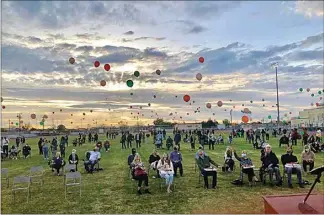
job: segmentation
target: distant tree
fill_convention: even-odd
[[[62,131],[66,130],[66,127],[65,126],[61,124],[62,125],[58,125],[57,128],[58,131]]]
[[[218,123],[215,119],[214,122],[210,117],[206,122],[204,121],[200,123],[202,123],[202,127],[204,128],[208,128],[215,127],[219,124]]]
[[[224,119],[223,122],[223,123],[227,128],[230,124],[230,121],[228,119]]]
[[[157,119],[153,121],[153,123],[155,126],[159,126],[157,125],[162,126],[170,126],[171,128],[172,124],[173,123],[165,121],[161,118],[157,118]]]

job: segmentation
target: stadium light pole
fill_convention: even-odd
[[[277,63],[273,63],[271,66],[275,68],[276,76],[276,90],[277,102],[276,107],[277,105],[277,127],[279,130],[279,124],[280,116],[279,112],[280,114],[279,105],[279,94],[278,90],[279,92],[278,87],[278,63],[276,62]]]

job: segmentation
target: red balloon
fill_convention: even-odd
[[[100,66],[100,62],[99,61],[95,61],[94,64],[95,67],[99,67]]]
[[[5,109],[7,107],[3,106],[2,105],[2,109]]]
[[[321,105],[318,103],[316,103],[317,108],[319,106]]]
[[[110,65],[109,64],[105,64],[104,67],[105,70],[108,71],[110,70]]]
[[[74,64],[75,63],[75,59],[73,57],[69,58],[69,60],[70,64]]]
[[[204,62],[204,57],[199,57],[199,62],[202,63]]]
[[[222,101],[218,101],[217,104],[220,108],[223,104]]]
[[[183,99],[185,102],[189,102],[190,100],[190,96],[188,95],[184,95]]]
[[[242,120],[244,123],[248,123],[249,119],[247,116],[243,116],[242,119]]]
[[[292,114],[292,112],[289,112],[289,114]]]
[[[209,102],[208,104],[207,102],[206,107],[210,109],[211,108],[211,104]]]
[[[132,109],[132,106],[130,106],[130,109]]]
[[[235,108],[235,106],[232,107]]]

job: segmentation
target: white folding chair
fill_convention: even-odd
[[[30,191],[31,177],[27,176],[16,176],[18,177],[14,177],[13,184],[12,192],[13,194],[13,198],[14,202],[15,200],[16,191],[25,190],[27,191],[27,203],[28,203],[30,195]]]
[[[41,183],[39,184],[43,185],[43,176],[44,170],[42,166],[33,166],[32,168],[31,166],[30,173],[31,183]]]
[[[81,183],[82,185],[81,173],[79,172],[70,172],[66,174],[65,179],[65,199],[67,199],[67,188],[70,187],[74,187],[79,186],[80,190],[79,189],[80,195],[81,198]]]
[[[8,168],[2,168],[1,171],[1,181],[4,180],[6,180],[7,189],[9,186],[9,181]]]

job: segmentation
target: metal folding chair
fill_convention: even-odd
[[[31,183],[41,183],[39,184],[43,185],[43,176],[44,170],[42,166],[33,166],[32,168],[31,166],[30,173]]]
[[[67,199],[67,189],[68,187],[72,187],[79,186],[80,190],[79,189],[80,195],[81,198],[81,183],[82,185],[81,173],[79,172],[70,172],[66,174],[65,179],[65,199]]]
[[[6,180],[7,189],[9,186],[9,181],[8,168],[2,168],[1,171],[1,181],[4,180]]]
[[[13,184],[12,192],[13,194],[13,198],[14,202],[15,200],[16,191],[25,190],[27,191],[27,203],[28,203],[30,195],[30,189],[31,181],[31,177],[27,176],[16,176],[18,177],[14,177]]]
[[[63,172],[64,176],[63,183],[65,184],[66,177],[66,173],[71,172],[71,170],[74,170],[75,173],[76,169],[76,164],[67,164],[67,165],[62,168],[64,168]]]

